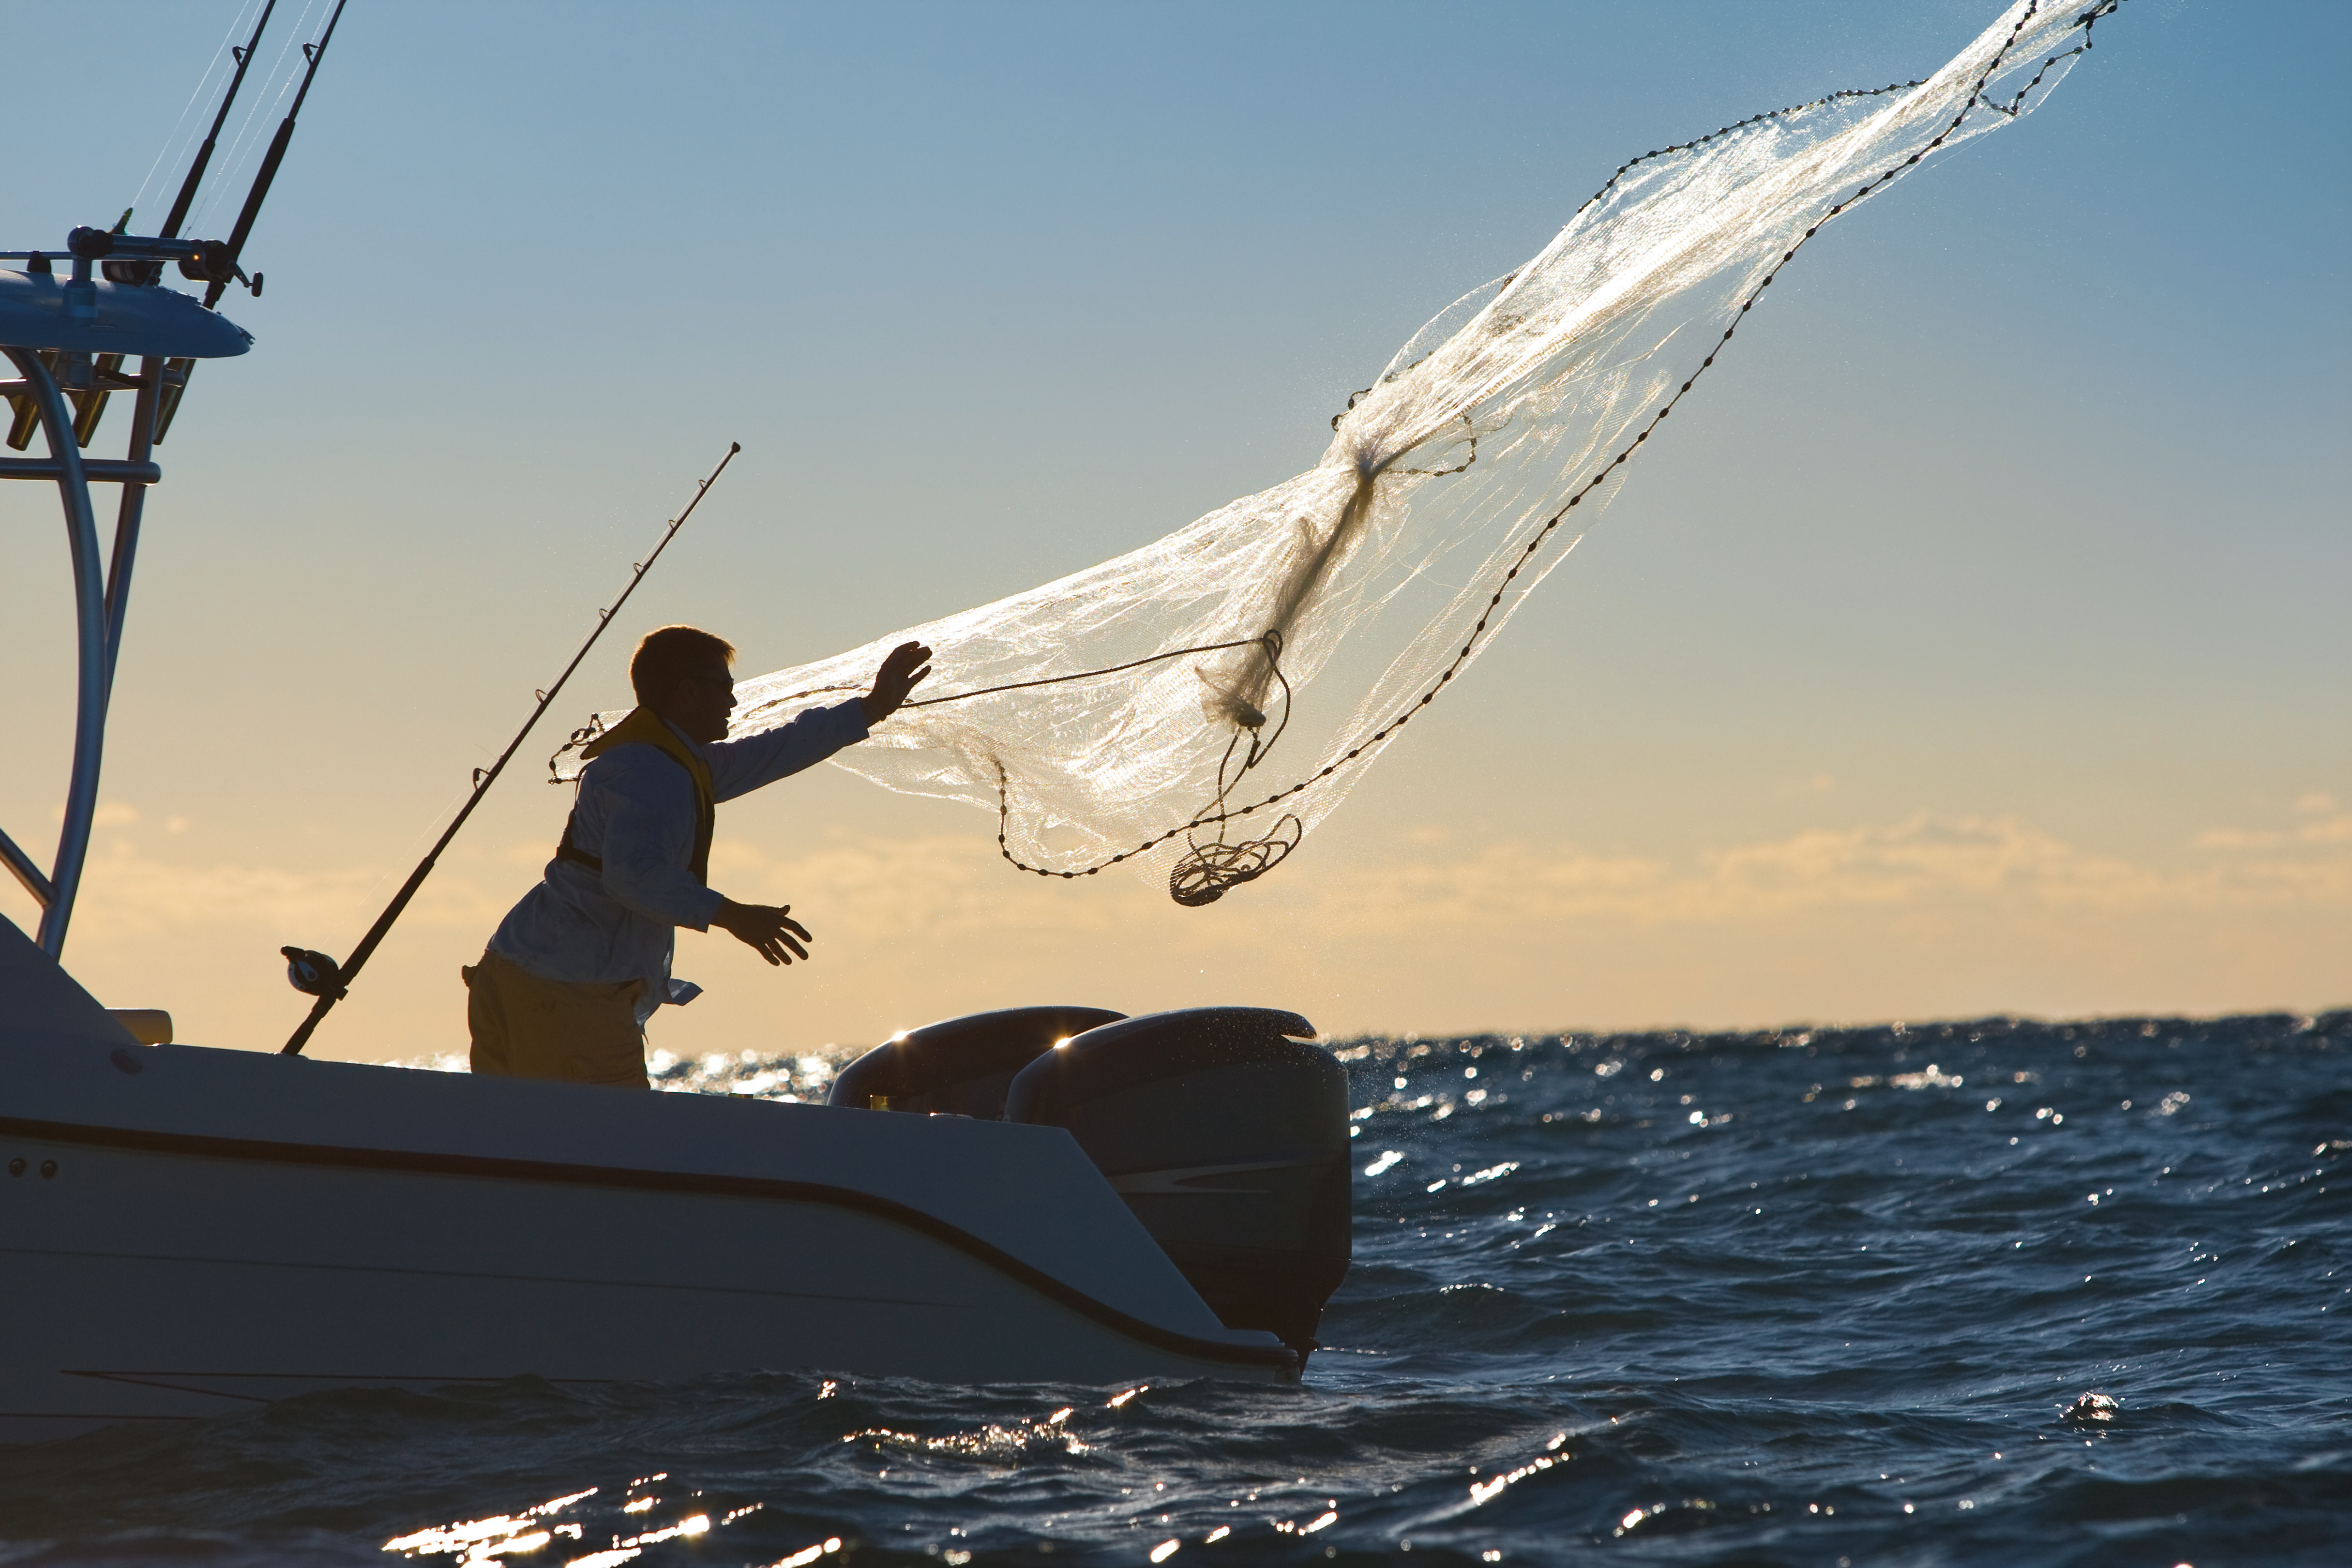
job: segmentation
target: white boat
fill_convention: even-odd
[[[1070,1131],[1059,1126],[504,1079],[190,1046],[142,1046],[16,927],[0,921],[0,1440],[32,1440],[114,1420],[198,1418],[317,1388],[542,1377],[561,1384],[675,1377],[734,1369],[800,1367],[968,1382],[1298,1377],[1305,1355],[1267,1331],[1223,1324]],[[1209,1160],[1122,1178],[1163,1204],[1258,1206],[1270,1179],[1347,1173],[1343,1126],[1338,1160]]]
[[[29,252],[25,272],[0,272],[0,346],[19,374],[2,384],[20,431],[47,433],[47,458],[0,458],[0,477],[55,483],[74,547],[80,700],[74,762],[58,849],[47,869],[2,833],[0,857],[44,910],[37,938],[0,921],[0,1441],[38,1440],[118,1420],[195,1420],[317,1388],[537,1377],[578,1384],[793,1367],[969,1382],[1299,1377],[1321,1307],[1348,1266],[1346,1079],[1304,1018],[1257,1008],[1211,1008],[1132,1019],[1084,1009],[1028,1009],[932,1026],[880,1047],[845,1074],[824,1107],[487,1078],[174,1044],[163,1016],[107,1012],[60,964],[92,822],[109,697],[153,446],[194,357],[244,353],[249,338],[194,299],[154,283],[163,259],[209,265],[201,246],[76,230],[68,283]],[[137,394],[125,459],[87,458],[65,397]],[[101,573],[91,482],[122,486],[110,570]],[[101,256],[130,270],[110,281],[91,276]]]

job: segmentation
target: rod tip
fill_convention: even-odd
[[[734,442],[730,442],[730,456],[738,453],[741,450],[740,443]]]

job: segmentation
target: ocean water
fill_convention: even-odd
[[[187,1429],[118,1428],[0,1452],[0,1563],[525,1563],[593,1568],[909,1563],[1517,1563],[2175,1565],[2352,1563],[2352,1014],[2318,1016],[1975,1023],[1749,1034],[1434,1038],[1341,1042],[1356,1088],[1356,1266],[1328,1311],[1305,1385],[949,1386],[783,1370],[582,1392],[525,1378],[486,1389],[318,1394]],[[666,1088],[820,1096],[830,1067],[811,1058],[666,1063]]]

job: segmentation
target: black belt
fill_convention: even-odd
[[[601,877],[604,870],[604,863],[601,858],[590,854],[575,846],[572,837],[572,822],[568,817],[564,834],[555,851],[556,858],[583,865]]]

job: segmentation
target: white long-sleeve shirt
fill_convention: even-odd
[[[722,899],[690,869],[697,816],[693,780],[679,763],[650,745],[624,743],[589,761],[580,775],[572,818],[572,843],[603,862],[603,873],[561,857],[548,861],[540,882],[514,906],[488,942],[490,950],[541,979],[580,984],[646,983],[637,1011],[641,1024],[664,1002],[688,1002],[700,988],[670,978],[675,927],[706,931]],[[710,767],[714,801],[730,800],[813,765],[868,735],[862,700],[855,699],[829,707],[806,710],[783,725],[757,735],[705,745],[687,741]]]

